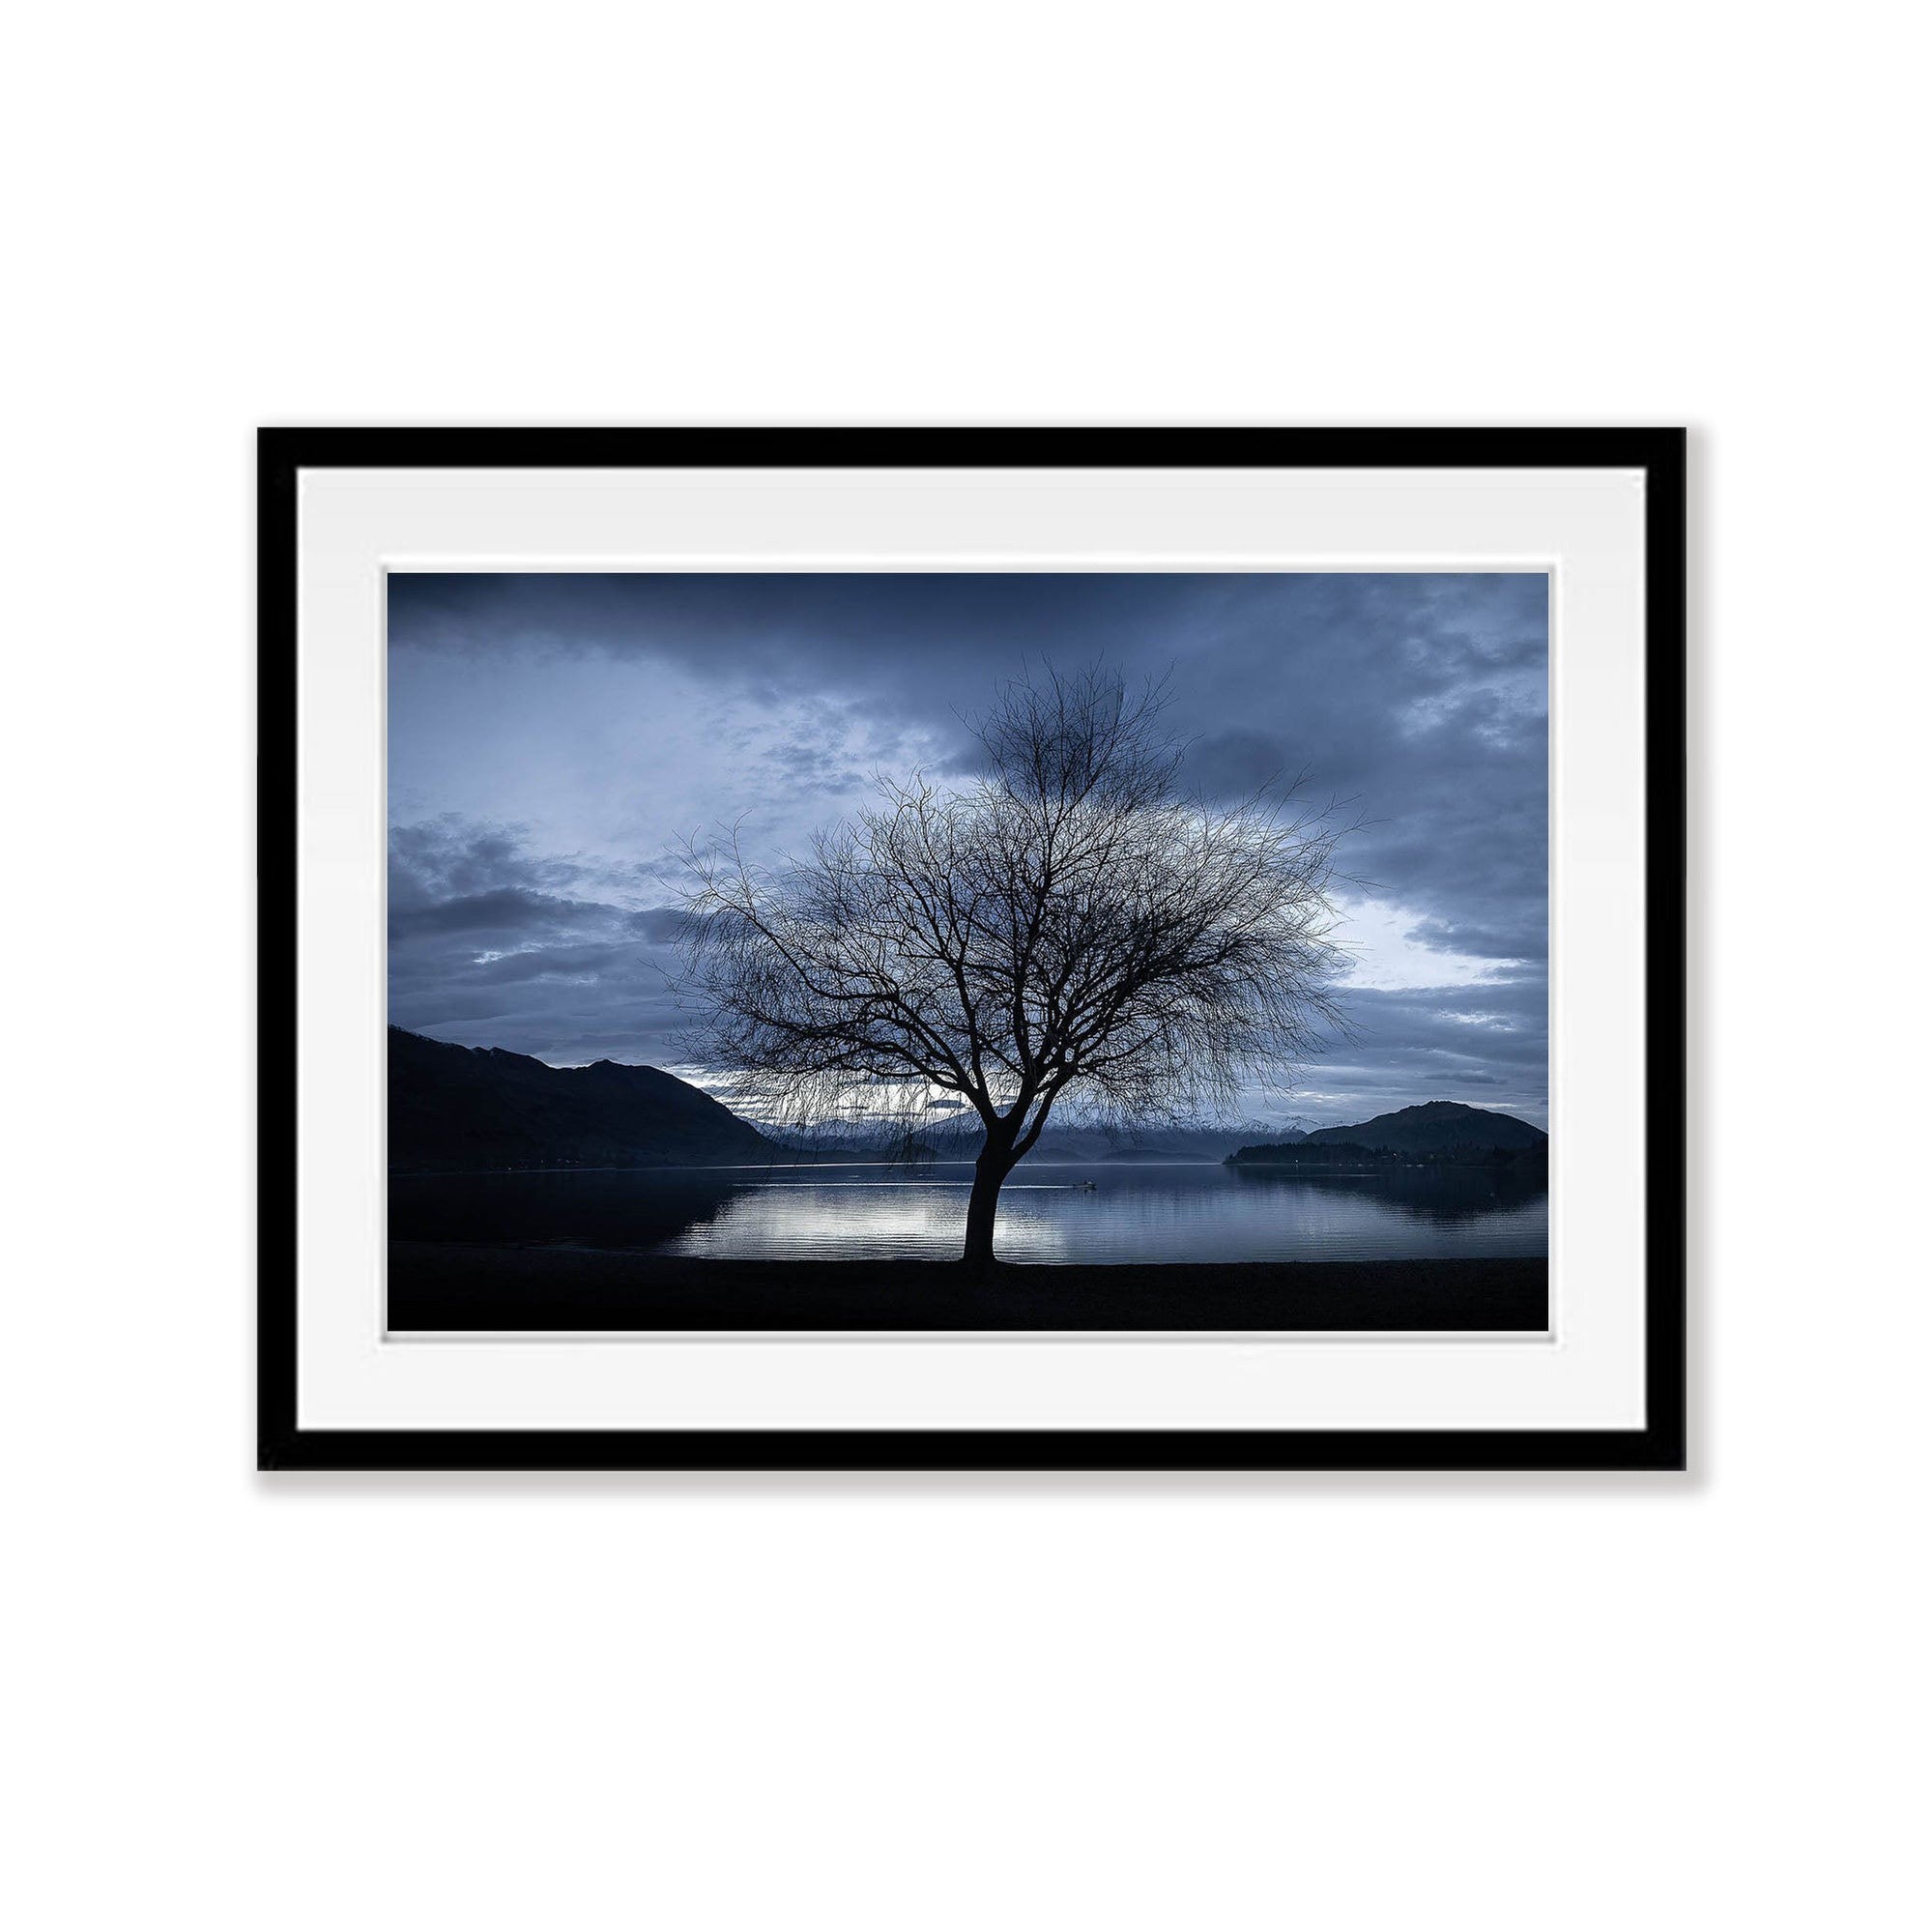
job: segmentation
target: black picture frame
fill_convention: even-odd
[[[1686,431],[1677,428],[940,429],[297,428],[262,428],[258,438],[259,862],[259,1033],[258,1466],[261,1470],[1057,1471],[1431,1470],[1676,1471],[1687,1462],[1686,1052]],[[1613,468],[1645,473],[1647,1187],[1644,1426],[1629,1429],[596,1430],[305,1428],[298,1425],[295,1122],[296,672],[299,473],[311,468],[476,468],[760,467]]]

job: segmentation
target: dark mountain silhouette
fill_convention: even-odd
[[[1234,1147],[1261,1133],[1280,1144],[1290,1143],[1306,1138],[1300,1129],[1274,1126],[1259,1121],[1237,1125],[1192,1126],[1155,1123],[1115,1133],[1110,1141],[1089,1150],[1084,1158],[1112,1162],[1222,1161]],[[1039,1151],[1044,1152],[1053,1138],[1051,1128],[1043,1138]]]
[[[1533,1166],[1546,1160],[1547,1137],[1542,1130],[1514,1116],[1451,1102],[1432,1102],[1379,1115],[1365,1123],[1317,1129],[1297,1144],[1270,1143],[1245,1146],[1230,1158],[1232,1164],[1251,1165],[1333,1166],[1352,1160],[1400,1157],[1452,1164]]]
[[[603,1061],[583,1068],[553,1068],[536,1059],[498,1049],[476,1049],[443,1043],[391,1026],[389,1030],[389,1166],[395,1171],[461,1170],[536,1166],[702,1165],[784,1159],[783,1149],[699,1089],[656,1068]]]
[[[1317,1129],[1307,1137],[1314,1144],[1345,1142],[1392,1152],[1435,1152],[1462,1146],[1514,1149],[1536,1146],[1547,1139],[1543,1131],[1511,1115],[1452,1102],[1436,1101],[1385,1113],[1358,1125]]]

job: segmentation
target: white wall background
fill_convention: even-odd
[[[1925,1246],[1899,1198],[1924,1183],[1924,384],[1922,27],[1906,8],[1848,3],[1822,14],[1689,5],[1284,8],[428,6],[41,8],[9,29],[6,411],[7,1152],[5,1749],[17,1776],[0,1882],[20,1926],[412,1927],[1885,1927],[1923,1922]],[[251,427],[257,422],[1688,422],[1694,426],[1697,1474],[1691,1481],[275,1481],[251,1475]]]

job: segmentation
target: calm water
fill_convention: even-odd
[[[1203,1164],[1026,1164],[1002,1190],[995,1245],[1002,1259],[1038,1263],[1218,1262],[1544,1255],[1547,1251],[1547,1197],[1479,1169],[1406,1169],[1361,1176],[1293,1176]],[[971,1164],[944,1162],[923,1172],[871,1166],[598,1170],[391,1178],[390,1233],[406,1239],[544,1243],[719,1259],[956,1258],[963,1239]]]

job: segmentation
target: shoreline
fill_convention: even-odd
[[[390,1333],[494,1330],[767,1331],[1135,1330],[1294,1332],[1385,1330],[1543,1332],[1549,1323],[1546,1257],[1266,1263],[1001,1264],[983,1277],[938,1261],[714,1261],[557,1247],[392,1241],[389,1245],[388,1327]]]

